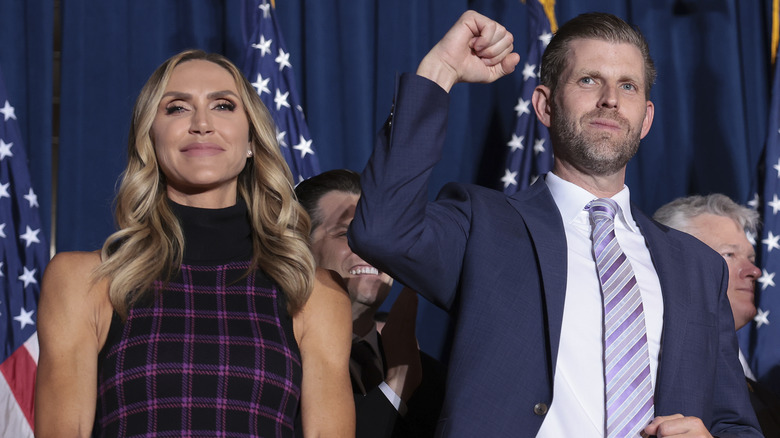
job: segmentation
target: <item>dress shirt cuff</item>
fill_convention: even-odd
[[[379,388],[394,407],[398,411],[401,416],[405,416],[407,409],[406,405],[400,397],[391,389],[387,383],[383,381],[380,383]]]

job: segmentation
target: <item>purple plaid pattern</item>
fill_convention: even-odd
[[[292,320],[286,312],[283,297],[272,282],[260,270],[244,277],[249,267],[248,261],[214,266],[182,265],[180,274],[168,283],[156,282],[153,302],[149,305],[136,305],[130,312],[126,324],[108,338],[100,363],[96,431],[98,436],[191,437],[199,436],[242,437],[292,437],[300,398],[302,373],[301,358],[292,330]]]
[[[610,198],[601,198],[590,202],[588,209],[593,226],[592,233],[593,246],[599,278],[601,284],[604,310],[604,360],[606,391],[606,417],[607,437],[637,437],[654,416],[653,393],[650,376],[649,357],[642,299],[630,262],[618,244],[614,230],[614,218],[620,206]]]

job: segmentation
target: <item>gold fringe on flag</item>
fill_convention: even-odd
[[[557,20],[556,20],[554,8],[555,4],[555,0],[539,0],[544,9],[546,15],[550,23],[551,28],[551,32],[554,34],[558,29]],[[779,0],[775,0],[776,4]]]
[[[272,8],[276,9],[275,8],[275,0],[270,0],[270,1]]]
[[[775,64],[778,53],[778,43],[780,39],[780,0],[774,0],[773,5],[772,14],[773,12],[772,26],[771,49],[771,60],[773,66]]]
[[[554,9],[555,4],[555,0],[538,0],[541,5],[542,5],[549,22],[551,26],[551,31],[553,34],[557,31],[558,27]],[[526,0],[519,0],[524,4],[526,3]]]

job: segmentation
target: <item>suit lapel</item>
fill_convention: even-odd
[[[551,371],[553,376],[558,352],[565,296],[567,272],[567,244],[560,213],[544,181],[541,178],[529,188],[507,199],[510,204],[522,217],[535,250],[538,265],[541,273],[542,289],[544,294],[546,314],[551,351]]]
[[[674,364],[675,358],[684,357],[683,347],[687,329],[687,319],[684,314],[684,310],[690,307],[689,294],[680,290],[680,285],[678,281],[680,266],[685,266],[682,257],[682,251],[666,234],[660,227],[632,205],[632,213],[645,239],[660,282],[663,300],[663,324],[661,344],[658,361],[658,369],[655,393],[656,397],[656,410],[658,411],[659,396],[661,394],[673,393],[675,388],[664,388],[663,385],[673,383],[679,367]],[[667,336],[670,332],[675,335]]]

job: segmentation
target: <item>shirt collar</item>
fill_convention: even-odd
[[[551,172],[545,175],[545,181],[560,212],[564,223],[569,224],[573,222],[577,216],[581,214],[589,203],[598,197],[579,186],[563,179]],[[624,184],[621,191],[611,197],[620,207],[620,211],[618,214],[619,220],[626,228],[632,232],[639,232],[636,224],[633,219],[631,209],[629,188]]]
[[[374,329],[367,332],[369,333],[362,337],[355,336],[353,333],[353,343],[355,342],[366,341],[371,347],[374,352],[378,357],[382,357],[379,350],[378,335],[378,330]]]

